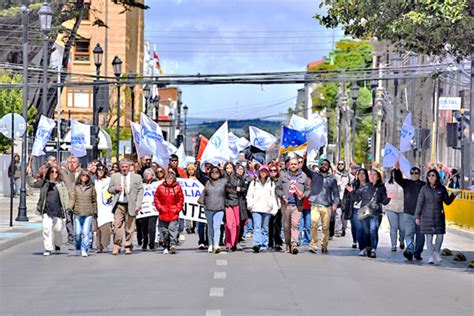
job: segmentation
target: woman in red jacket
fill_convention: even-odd
[[[181,186],[176,181],[176,176],[173,172],[169,172],[165,177],[165,181],[157,189],[154,196],[154,201],[156,208],[159,213],[159,229],[164,248],[163,254],[167,254],[171,251],[171,254],[176,254],[176,249],[178,241],[178,234],[179,226],[178,221],[180,212],[183,208],[184,202],[184,195]]]

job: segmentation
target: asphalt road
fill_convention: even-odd
[[[73,256],[73,251],[63,247],[61,255],[42,257],[42,244],[40,238],[0,253],[0,315],[209,315],[466,315],[473,315],[473,300],[474,274],[465,268],[466,264],[454,264],[446,261],[440,266],[430,266],[425,263],[406,263],[399,252],[391,253],[387,242],[382,240],[378,259],[359,258],[356,251],[350,249],[350,237],[338,238],[330,243],[330,255],[316,255],[304,252],[297,256],[281,253],[270,253],[253,254],[249,247],[245,252],[210,254],[196,250],[196,235],[187,235],[187,240],[179,247],[177,255],[165,255],[137,250],[130,256],[121,255],[117,257],[107,254],[93,254],[86,258]]]

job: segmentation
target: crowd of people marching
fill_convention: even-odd
[[[284,162],[274,161],[264,164],[248,161],[218,165],[191,163],[184,169],[178,167],[178,156],[171,155],[168,167],[163,168],[146,155],[137,163],[124,159],[107,167],[99,161],[93,161],[81,169],[77,157],[71,156],[61,165],[52,155],[34,176],[30,167],[27,171],[28,184],[40,190],[37,210],[43,217],[44,256],[48,256],[60,250],[64,225],[67,231],[68,243],[75,245],[77,255],[87,257],[94,240],[97,253],[108,252],[113,237],[112,255],[117,255],[122,251],[129,256],[134,246],[133,236],[136,231],[138,244],[145,251],[162,247],[164,254],[176,254],[179,245],[185,238],[183,234],[185,227],[188,233],[199,232],[198,248],[213,253],[224,251],[232,252],[242,250],[244,238],[251,238],[253,252],[282,251],[295,255],[304,249],[314,253],[328,254],[331,238],[345,236],[349,224],[353,249],[358,248],[360,256],[376,258],[382,217],[386,215],[390,225],[391,250],[396,252],[398,246],[407,260],[423,260],[422,255],[425,242],[430,263],[441,262],[440,252],[446,227],[443,203],[449,205],[455,199],[457,192],[449,194],[437,169],[429,169],[425,182],[419,168],[412,167],[409,179],[403,176],[398,161],[386,178],[376,167],[368,170],[354,163],[347,167],[342,160],[333,168],[329,160],[324,159],[317,165],[308,168],[306,157],[287,158]],[[177,178],[190,178],[201,182],[204,188],[197,202],[204,206],[206,223],[185,221],[178,216],[185,203],[185,197]],[[156,183],[157,187],[150,207],[155,208],[159,215],[136,219],[137,214],[141,211],[144,199],[144,185]],[[110,207],[98,207],[98,202],[103,202]]]

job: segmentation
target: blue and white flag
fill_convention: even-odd
[[[318,156],[319,148],[327,145],[328,131],[326,120],[316,113],[313,113],[311,119],[307,120],[301,117],[294,115],[292,116],[288,127],[295,130],[300,131],[304,131],[308,142],[307,147],[308,154],[312,157]]]
[[[149,118],[143,113],[141,113],[140,121],[141,125],[140,153],[143,155],[152,155],[157,162],[161,162],[163,165],[167,165],[167,161],[169,160],[168,147],[165,142],[160,126],[155,122]]]
[[[51,135],[53,129],[56,125],[54,120],[41,115],[40,121],[39,121],[36,133],[35,139],[32,150],[32,156],[41,156],[46,154],[43,150]]]
[[[410,111],[406,117],[400,133],[400,152],[404,152],[408,151],[412,149],[411,141],[413,138],[415,134],[415,129],[412,124],[412,114]]]
[[[90,126],[85,124],[80,123],[74,120],[71,120],[71,154],[77,157],[82,157],[87,155],[86,144],[86,130],[90,129]]]
[[[251,145],[265,151],[269,150],[274,145],[277,140],[276,137],[269,133],[265,131],[253,126],[249,126],[249,130],[250,140]]]
[[[178,166],[184,169],[185,168],[187,167],[186,153],[185,152],[184,143],[181,143],[179,147],[176,152],[177,157],[178,155],[178,159],[179,163]]]
[[[411,164],[407,158],[402,154],[400,152],[396,147],[389,143],[386,143],[384,150],[383,165],[384,168],[393,168],[393,167],[397,160],[399,155],[400,155],[400,168],[405,177],[409,177],[410,175]]]
[[[201,171],[205,167],[205,163],[209,163],[215,165],[220,163],[222,164],[230,160],[231,153],[229,147],[228,122],[227,124],[227,120],[213,135],[209,140],[207,145],[201,157]]]
[[[285,153],[291,152],[299,150],[306,149],[307,145],[307,140],[305,131],[300,131],[284,126],[282,128],[281,144],[280,149],[280,154]]]
[[[141,136],[141,126],[137,123],[135,123],[131,121],[131,128],[133,140],[138,154],[141,158],[142,155],[140,150]]]

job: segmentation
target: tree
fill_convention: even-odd
[[[469,0],[331,0],[321,1],[320,7],[324,7],[328,10],[326,15],[317,14],[313,16],[323,25],[329,28],[334,28],[338,26],[342,26],[346,35],[361,39],[374,39],[390,42],[402,50],[431,55],[441,55],[450,54],[459,59],[471,55],[473,51],[474,33],[474,26],[473,7],[469,8]]]
[[[23,98],[22,90],[18,88],[13,89],[0,89],[0,118],[9,113],[13,112],[22,115],[22,96]],[[0,75],[0,83],[7,84],[14,84],[22,82],[22,76],[9,72],[2,72]],[[28,110],[27,131],[29,133],[33,132],[32,131],[32,126],[36,112],[36,108],[32,108]],[[0,133],[0,153],[4,153],[7,149],[11,147],[11,141]]]

